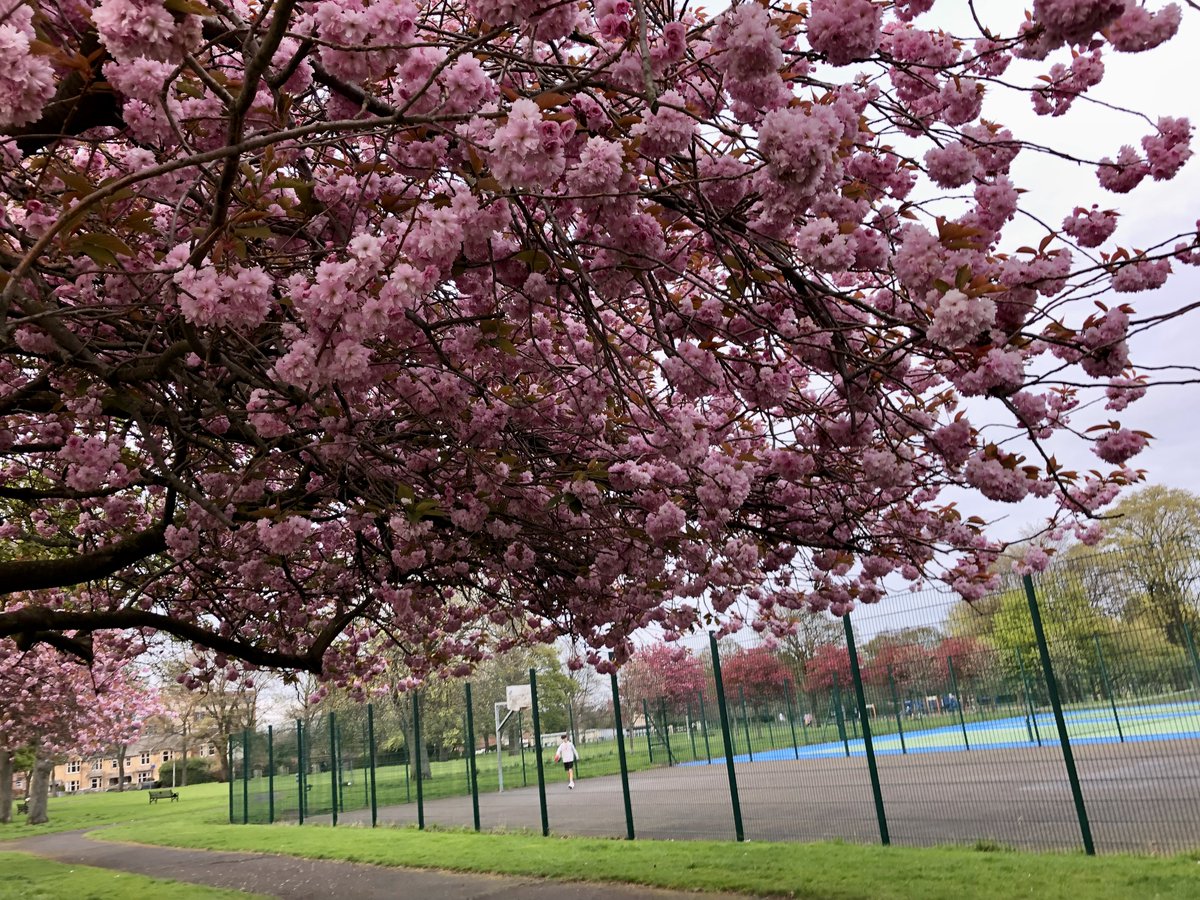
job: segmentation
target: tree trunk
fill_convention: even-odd
[[[8,824],[11,820],[13,799],[12,794],[12,766],[14,754],[12,750],[0,750],[0,824]]]
[[[230,764],[229,752],[230,742],[230,735],[226,733],[218,733],[217,740],[220,780],[226,783],[232,778],[232,768]]]
[[[43,824],[49,821],[47,809],[50,779],[53,769],[53,760],[40,758],[35,761],[31,775],[28,802],[28,813],[27,824],[32,825]]]
[[[118,791],[122,793],[125,789],[125,773],[126,751],[124,746],[117,747],[118,775]]]

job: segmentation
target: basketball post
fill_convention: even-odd
[[[498,782],[498,792],[504,792],[502,730],[513,714],[524,709],[529,709],[532,705],[532,693],[530,684],[506,686],[506,700],[494,702],[494,715],[497,750]],[[502,709],[507,711],[502,720],[500,714]],[[523,736],[519,736],[519,740],[523,740]]]

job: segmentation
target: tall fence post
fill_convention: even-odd
[[[248,824],[249,820],[249,729],[244,729],[242,735],[242,792],[243,824]]]
[[[367,707],[367,745],[369,768],[369,798],[371,813],[371,823],[373,828],[377,826],[378,812],[376,774],[376,744],[374,726],[374,717],[373,704],[369,703]]]
[[[268,725],[267,733],[268,755],[268,820],[269,824],[273,824],[275,819],[275,789],[274,785],[275,773],[273,735],[273,725]]]
[[[1087,855],[1095,855],[1095,849],[1080,783],[1075,763],[1050,655],[1031,575],[1025,573],[1023,580],[1035,636],[1037,642],[1050,700],[1053,709],[1061,747],[1079,823],[1083,845]]]
[[[343,773],[343,740],[342,727],[339,721],[333,732],[335,738],[334,743],[334,755],[332,768],[336,771],[338,788],[337,805],[339,812],[345,812],[345,788],[346,779]]]
[[[548,836],[549,832],[547,800],[546,799],[540,716],[537,684],[536,669],[531,667],[530,672],[530,678],[532,714],[538,784],[541,821],[543,836]]]
[[[720,656],[716,635],[710,632],[710,647],[712,656],[714,679],[720,717],[734,823],[737,842],[744,841],[744,830],[733,755],[733,747],[731,737],[731,730],[720,664]]]
[[[686,723],[689,735],[693,761],[698,759],[695,731],[691,705],[691,701],[690,696],[685,698],[685,709]]]
[[[624,733],[617,673],[615,669],[610,672],[610,676],[619,764],[625,815],[627,839],[633,841],[635,834],[628,775],[628,769],[624,739]]]
[[[476,743],[473,718],[473,706],[471,685],[469,681],[464,683],[466,711],[468,765],[472,805],[474,831],[479,832],[481,828],[479,803],[478,784],[476,762]]]
[[[746,739],[748,758],[750,762],[753,762],[753,751],[749,724],[749,720],[743,687],[739,685],[738,690],[742,717],[743,727]]]
[[[1030,736],[1031,741],[1036,739],[1037,746],[1042,748],[1042,740],[1040,734],[1040,728],[1037,721],[1035,706],[1033,702],[1032,689],[1024,664],[1020,648],[1014,648],[1023,684],[1029,715],[1028,721],[1032,721],[1032,732]]]
[[[361,735],[362,745],[362,772],[364,796],[364,806],[369,808],[371,804],[371,788],[370,752],[368,748],[369,731],[368,722],[360,719],[362,727]],[[370,716],[371,703],[368,703],[368,719]]]
[[[797,736],[795,728],[795,712],[791,688],[790,677],[784,684],[787,712],[795,759],[799,760],[800,756],[798,747]]]
[[[651,731],[651,720],[647,700],[643,697],[642,701],[644,724],[649,760],[652,764],[654,759],[653,755]]]
[[[838,732],[840,738],[843,743],[846,757],[850,758],[850,752],[844,718],[844,712],[839,680],[836,670],[833,674],[833,699],[835,710],[835,718]]]
[[[229,791],[229,820],[230,824],[234,824],[235,820],[234,805],[234,782],[235,778],[234,767],[234,754],[233,750],[234,742],[234,734],[229,734],[227,741],[227,746],[226,750]]]
[[[885,846],[890,844],[890,840],[883,799],[866,703],[864,690],[850,615],[848,613],[842,616],[853,678],[865,750],[871,782],[881,842]]]
[[[296,721],[297,747],[297,769],[298,803],[298,824],[303,825],[305,820],[307,793],[307,772],[303,722],[300,718]]]
[[[328,719],[330,755],[331,803],[332,826],[336,826],[338,822],[339,799],[338,794],[340,785],[339,781],[337,759],[336,732],[336,715],[334,711],[329,711]]]
[[[518,741],[520,749],[520,753],[522,770],[522,776],[523,786],[528,786],[525,753],[525,743],[523,737],[523,712],[518,710]]]
[[[698,694],[699,709],[701,726],[706,752],[706,760],[707,764],[712,764],[709,734],[707,728],[707,723],[704,696],[702,689]]]
[[[667,754],[668,767],[674,766],[674,760],[672,748],[670,744],[670,735],[669,724],[667,720],[667,711],[664,697],[660,696],[659,700],[660,720],[659,730],[663,739]]]
[[[1108,696],[1119,738],[1119,742],[1124,743],[1124,735],[1115,700],[1114,694],[1099,640],[1098,635],[1093,635],[1093,639],[1103,686]]]
[[[963,699],[960,691],[958,687],[956,675],[953,664],[952,656],[948,655],[946,659],[951,689],[956,705],[965,747],[968,752],[971,748],[965,723],[963,708]]]
[[[897,729],[901,744],[902,754],[907,755],[907,750],[904,732],[902,722],[901,712],[897,690],[891,666],[889,664],[888,671],[889,684],[893,700],[895,717],[897,725]]]
[[[420,699],[420,690],[414,690],[412,694],[414,747],[409,750],[409,763],[415,773],[415,779],[418,813],[418,829],[423,831],[425,826],[423,788],[423,759],[424,755],[421,732]]]

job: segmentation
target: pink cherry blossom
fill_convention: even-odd
[[[1101,210],[1094,204],[1089,211],[1078,206],[1062,223],[1063,230],[1075,239],[1083,247],[1097,247],[1110,237],[1116,229],[1118,216],[1115,210]]]
[[[855,61],[865,59],[878,49],[881,38],[881,9],[869,0],[813,0],[808,22],[808,39],[813,48],[824,55],[828,63],[834,66],[843,66]]]

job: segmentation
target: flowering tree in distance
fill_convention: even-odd
[[[31,825],[47,822],[47,798],[55,757],[68,751],[88,756],[136,741],[146,718],[159,710],[156,693],[150,690],[126,661],[130,647],[98,638],[90,666],[45,644],[26,652],[16,650],[11,642],[0,642],[0,822],[7,822],[12,809],[11,765],[14,752],[31,747],[36,757],[30,782],[28,820]]]
[[[656,623],[671,638],[710,612],[734,628],[751,609],[766,625],[803,606],[840,612],[881,595],[883,577],[941,577],[968,598],[979,594],[1000,548],[943,496],[952,487],[1011,504],[1031,495],[1058,501],[1052,526],[1092,536],[1090,517],[1138,474],[1126,467],[1147,437],[1111,418],[1145,390],[1125,338],[1176,313],[1137,314],[1125,301],[1200,259],[1194,225],[1165,229],[1145,250],[1121,246],[1116,200],[1146,182],[1171,179],[1191,156],[1187,119],[1128,115],[1126,135],[1097,134],[1094,157],[1076,159],[988,116],[994,99],[1017,91],[1042,115],[1071,117],[1080,98],[1098,92],[1108,55],[1151,50],[1177,32],[1182,10],[1121,0],[1035,0],[1024,18],[1008,5],[953,32],[940,26],[932,0],[737,3],[711,16],[672,0],[258,0],[0,0],[0,536],[21,550],[0,560],[0,637],[92,657],[92,634],[125,629],[165,632],[206,651],[197,678],[236,660],[347,679],[371,673],[380,639],[401,646],[421,671],[470,664],[486,651],[486,631],[542,642],[567,633],[626,656],[632,631]],[[1024,201],[1010,166],[1036,153],[1095,171],[1095,194],[1062,198],[1033,243],[1008,236]],[[1107,408],[1076,409],[1095,390]]]
[[[793,682],[791,671],[775,649],[765,646],[741,648],[722,662],[723,679],[727,692],[732,695],[740,689],[743,695],[754,704],[784,699]]]
[[[838,686],[840,690],[848,690],[853,683],[851,666],[848,649],[843,645],[823,645],[807,663],[805,668],[804,687],[807,692],[814,693],[828,691]]]
[[[701,660],[681,646],[658,643],[643,648],[634,653],[622,671],[624,676],[623,699],[637,707],[644,700],[656,710],[658,700],[662,699],[673,713],[683,710],[692,702],[696,702],[708,683],[707,673]]]

